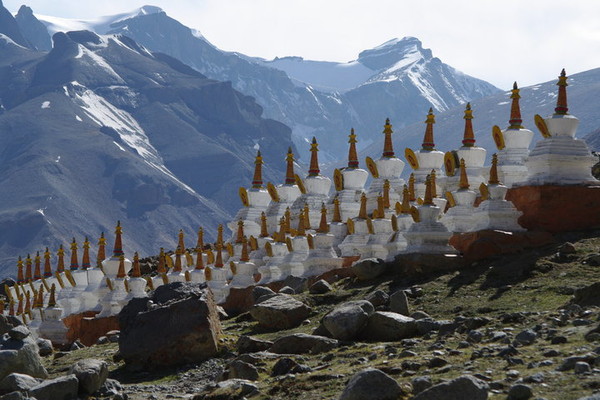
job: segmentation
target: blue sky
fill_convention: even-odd
[[[415,36],[438,57],[459,70],[507,89],[517,80],[521,87],[554,79],[563,67],[571,74],[600,66],[600,2],[585,0],[562,1],[548,0],[479,0],[422,0],[416,1],[394,0],[305,0],[301,1],[261,0],[159,0],[152,1],[120,0],[91,1],[87,0],[30,0],[26,3],[35,13],[70,18],[86,19],[128,11],[146,4],[160,6],[171,16],[188,26],[198,30],[212,43],[222,49],[270,59],[276,56],[295,55],[314,60],[347,61],[355,59],[361,50],[374,47],[394,37]],[[4,0],[4,6],[15,13],[23,2],[18,0]]]

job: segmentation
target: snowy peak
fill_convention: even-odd
[[[404,68],[408,65],[416,63],[422,60],[426,61],[432,59],[432,54],[431,50],[422,48],[422,43],[416,38],[412,37],[405,37],[402,39],[393,39],[375,48],[363,51],[359,55],[358,61],[369,68],[378,71],[386,70],[391,71]]]

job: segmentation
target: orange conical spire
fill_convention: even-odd
[[[48,307],[55,307],[56,305],[56,285],[53,283],[50,289],[50,294],[48,303]]]
[[[327,222],[327,209],[324,203],[322,203],[321,214],[320,222],[319,227],[317,230],[318,233],[322,233],[325,234],[329,232],[329,225]]]
[[[520,90],[518,89],[517,82],[514,82],[513,87],[510,98],[512,99],[511,110],[509,124],[510,124],[509,129],[523,129],[519,101],[521,97],[519,94]]]
[[[409,178],[409,183],[408,187],[409,193],[409,200],[412,202],[416,201],[415,182],[414,172],[413,174],[412,172]]]
[[[356,147],[357,139],[356,141],[356,136],[354,132],[354,128],[351,128],[351,132],[349,136],[349,142],[350,144],[348,158],[348,168],[358,168],[359,164]]]
[[[311,229],[309,207],[308,203],[305,203],[303,211],[304,221],[304,228],[307,229]]]
[[[255,188],[263,188],[262,171],[263,158],[262,158],[260,150],[258,150],[257,153],[255,160],[255,165],[254,174],[252,182],[252,187]]]
[[[14,301],[11,301],[9,304],[9,316],[15,316],[15,305]]]
[[[559,86],[557,101],[555,111],[555,115],[568,115],[567,94],[566,87],[568,86],[567,81],[567,77],[564,69],[562,69],[557,85]]]
[[[24,283],[25,281],[23,267],[23,262],[21,256],[19,256],[17,263],[18,272],[17,275],[17,283],[20,284]]]
[[[460,174],[459,189],[463,189],[468,190],[469,188],[469,184],[467,175],[466,170],[465,162],[463,158],[460,161]]]
[[[204,265],[203,254],[201,250],[200,249],[197,253],[196,260],[195,269],[198,270],[204,269],[205,267]]]
[[[122,247],[122,230],[121,225],[119,220],[115,229],[115,240],[113,252],[113,257],[117,257],[117,258],[124,254]]]
[[[30,312],[31,308],[31,299],[30,292],[26,292],[26,299],[25,306],[23,312],[28,313]]]
[[[404,185],[403,192],[403,196],[401,209],[401,213],[404,214],[410,214],[411,205],[410,204],[410,195],[409,190],[407,185]]]
[[[341,223],[342,221],[341,216],[340,203],[338,197],[336,196],[333,201],[334,206],[333,210],[333,214],[332,221],[330,222]]]
[[[44,303],[44,287],[45,286],[41,285],[39,291],[38,290],[38,295],[36,299],[33,307],[35,308],[39,308],[43,307]]]
[[[124,260],[125,260],[125,256],[122,254],[119,258],[119,265],[118,272],[116,278],[123,279],[126,277],[125,269],[125,265]]]
[[[313,137],[310,150],[311,152],[311,156],[309,170],[309,176],[317,176],[320,174],[320,170],[318,160],[318,145],[317,141],[315,137]]]
[[[217,234],[217,244],[223,246],[224,241],[223,238],[223,225],[221,224],[218,225]]]
[[[71,259],[70,268],[73,272],[73,270],[77,270],[79,268],[78,261],[78,256],[77,252],[78,246],[75,240],[75,238],[73,238],[70,248],[71,250]]]
[[[87,269],[91,267],[89,251],[90,246],[90,242],[89,242],[87,237],[86,236],[83,245],[83,252],[81,268],[83,269]]]
[[[242,240],[242,249],[240,257],[240,261],[243,262],[249,262],[248,242],[245,236],[244,236]]]
[[[286,224],[285,217],[280,218],[279,227],[279,231],[276,236],[276,241],[281,243],[285,243],[286,236],[285,232],[286,228]]]
[[[181,272],[182,270],[182,256],[183,254],[179,246],[178,246],[175,253],[175,261],[173,269],[174,272]]]
[[[264,238],[269,236],[267,225],[267,218],[265,212],[262,212],[261,215],[261,226],[260,237]]]
[[[293,185],[297,182],[295,181],[294,164],[294,157],[291,146],[290,148],[289,146],[286,158],[286,171],[285,184],[288,185]]]
[[[389,180],[385,179],[383,187],[383,204],[384,208],[389,208],[390,206],[390,188],[391,186]]]
[[[290,234],[291,232],[291,211],[289,207],[287,207],[284,214],[285,222],[285,232],[286,234]]]
[[[41,279],[41,258],[39,252],[40,251],[37,251],[35,259],[35,265],[33,279],[36,280]]]
[[[305,219],[304,215],[303,210],[301,210],[298,217],[298,222],[296,236],[305,236],[306,232],[305,231]]]
[[[104,234],[104,232],[102,232],[98,242],[97,264],[98,267],[100,267],[103,260],[106,259],[106,240]]]
[[[178,235],[178,240],[177,251],[181,252],[181,254],[184,254],[186,249],[184,241],[184,233],[182,229],[180,229]]]
[[[51,254],[47,246],[44,253],[44,261],[45,259],[44,266],[44,277],[51,277],[52,275],[51,263],[50,262]]]
[[[431,176],[427,174],[426,180],[425,197],[424,195],[423,205],[428,205],[432,206],[434,205],[432,196],[431,181]]]
[[[157,272],[158,274],[162,274],[166,273],[166,268],[165,263],[166,265],[165,257],[164,248],[161,247],[158,259]]]
[[[217,244],[216,249],[217,247],[217,252],[216,259],[214,263],[214,267],[221,268],[225,265],[223,264],[222,251],[222,244]]]
[[[392,138],[391,136],[393,132],[391,123],[390,122],[389,118],[387,118],[385,123],[383,132],[385,136],[384,143],[383,156],[386,157],[395,157],[395,154],[393,148]]]
[[[136,278],[138,278],[142,276],[140,266],[139,257],[138,252],[135,252],[134,255],[132,269],[131,277]]]
[[[385,217],[385,213],[384,200],[383,196],[378,196],[377,198],[377,202],[376,217],[374,215],[374,218],[384,218]]]
[[[435,169],[433,169],[430,174],[431,179],[431,183],[432,197],[435,198],[437,197],[436,177],[436,174]]]
[[[204,248],[203,232],[203,228],[201,226],[198,231],[197,238],[196,251],[198,252],[202,252]]]
[[[58,260],[57,263],[57,267],[56,272],[62,273],[65,269],[64,262],[64,249],[62,244],[61,243],[57,252],[57,256]]]
[[[423,150],[431,151],[435,150],[434,136],[433,131],[433,124],[435,124],[435,117],[432,108],[430,108],[425,123],[427,124],[423,140],[422,147]]]
[[[25,262],[26,267],[25,274],[25,281],[28,282],[32,281],[32,260],[29,254],[28,254],[26,259]]]
[[[16,314],[17,316],[22,314],[23,312],[23,295],[21,295],[18,300],[18,304]]]
[[[367,219],[367,198],[365,193],[362,193],[360,201],[360,207],[358,217],[360,219]]]
[[[488,183],[496,185],[500,184],[497,168],[498,159],[496,153],[494,153],[492,157],[490,172]]]
[[[236,243],[241,244],[243,241],[244,236],[245,238],[244,231],[244,223],[242,219],[240,219],[239,221],[238,219],[237,228]]]
[[[463,146],[469,147],[473,147],[476,142],[474,135],[473,129],[472,122],[473,117],[470,103],[467,103],[466,108],[464,113],[465,125],[463,141],[462,140]]]

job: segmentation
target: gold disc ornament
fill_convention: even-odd
[[[306,189],[303,182],[302,178],[297,174],[295,174],[295,181],[297,186],[298,186],[301,193],[304,194],[306,193]]]
[[[336,191],[342,191],[344,187],[343,176],[340,170],[336,168],[333,175],[335,188]]]
[[[549,138],[552,136],[548,129],[548,128],[544,119],[538,114],[537,113],[534,117],[535,124],[544,138]]]
[[[366,157],[365,162],[366,160],[366,164],[373,178],[379,178],[379,175],[377,165],[371,157]]]
[[[456,152],[452,151],[450,151],[445,153],[444,158],[444,164],[445,172],[447,176],[454,176],[456,172],[457,165],[458,165]]]
[[[274,183],[269,182],[267,185],[267,190],[273,202],[279,202],[280,200],[280,196],[279,198],[278,192],[276,188],[273,184]]]
[[[239,196],[242,203],[244,207],[249,207],[249,201],[248,194],[246,188],[242,187],[240,187],[239,190]]]
[[[503,150],[505,147],[505,143],[504,139],[503,134],[499,126],[495,125],[494,125],[492,129],[492,136],[498,150]]]
[[[406,147],[405,152],[405,157],[407,161],[413,170],[415,170],[419,168],[419,164],[418,159],[416,155],[412,149]]]

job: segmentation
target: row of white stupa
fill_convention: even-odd
[[[318,275],[342,266],[345,257],[393,259],[399,253],[445,254],[456,252],[448,243],[453,233],[493,229],[508,231],[523,230],[516,221],[521,214],[505,197],[507,188],[518,185],[549,185],[598,184],[591,174],[591,168],[596,161],[584,141],[574,138],[579,120],[568,113],[565,70],[558,80],[559,89],[555,113],[546,119],[536,116],[536,123],[544,138],[529,152],[533,132],[523,127],[519,107],[519,90],[514,84],[509,125],[504,131],[494,126],[493,134],[498,150],[489,169],[484,166],[487,150],[476,146],[472,124],[472,112],[468,104],[465,113],[465,130],[461,148],[445,154],[435,149],[433,130],[434,114],[429,110],[422,148],[417,151],[406,149],[405,156],[413,170],[407,186],[400,177],[405,163],[395,156],[392,144],[392,125],[386,120],[384,148],[381,158],[374,160],[367,158],[366,162],[373,179],[365,190],[368,172],[360,168],[356,150],[356,135],[351,131],[348,166],[334,172],[335,192],[330,196],[331,179],[320,174],[317,143],[313,138],[308,176],[303,180],[295,174],[293,153],[288,151],[285,184],[263,186],[261,169],[263,161],[259,151],[256,160],[252,188],[239,190],[243,206],[228,226],[234,235],[228,244],[223,241],[223,227],[219,226],[216,250],[205,249],[201,229],[194,250],[187,253],[182,231],[175,254],[166,257],[161,249],[157,276],[145,279],[141,277],[137,255],[132,262],[124,258],[121,243],[121,227],[117,226],[113,257],[104,259],[105,239],[100,238],[97,266],[89,266],[89,243],[86,238],[81,268],[77,260],[77,244],[73,241],[70,269],[64,269],[62,246],[58,252],[58,270],[52,275],[49,251],[45,253],[44,277],[40,276],[40,257],[36,257],[34,274],[31,259],[26,260],[26,274],[20,258],[18,284],[8,290],[11,302],[5,313],[21,315],[35,332],[58,343],[66,329],[59,318],[85,311],[98,311],[98,318],[116,315],[131,298],[147,296],[145,291],[168,282],[182,281],[207,282],[219,303],[225,301],[231,288],[241,288],[285,279],[289,275],[305,277]],[[477,208],[474,204],[478,196],[483,200]]]

